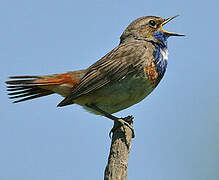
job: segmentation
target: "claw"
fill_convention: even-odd
[[[122,126],[126,126],[130,128],[132,132],[132,138],[136,137],[135,136],[134,130],[132,126],[129,124],[133,122],[134,117],[132,116],[128,116],[124,118],[118,118],[117,122],[116,120],[113,127],[110,131],[109,134],[110,139],[112,138],[112,134],[116,131],[116,129],[120,128]],[[124,130],[125,132],[125,129]]]
[[[104,111],[98,107],[94,104],[86,104],[86,106],[99,112],[105,116],[106,117],[114,121],[114,125],[112,129],[111,129],[109,133],[109,137],[112,138],[112,136],[111,136],[115,131],[118,128],[122,126],[126,126],[125,125],[129,127],[132,131],[132,138],[136,137],[135,136],[134,130],[132,126],[129,124],[133,123],[133,121],[134,117],[132,116],[128,116],[124,118],[118,118]],[[124,131],[125,133],[125,130]]]

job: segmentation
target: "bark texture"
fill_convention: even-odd
[[[108,163],[105,170],[104,180],[125,180],[127,179],[127,175],[128,159],[131,147],[131,141],[133,137],[133,130],[130,129],[127,125],[119,126],[119,123],[116,121],[114,121],[114,127],[118,127],[113,133],[109,157],[108,158]],[[132,117],[131,121],[129,118],[128,122],[133,129],[133,123],[132,119],[134,118]]]

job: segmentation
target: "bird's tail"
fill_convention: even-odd
[[[75,85],[77,85],[80,79],[83,74],[83,71],[73,71],[75,72],[71,72],[63,74],[59,74],[44,76],[12,76],[8,78],[12,80],[10,80],[5,82],[8,86],[7,87],[8,94],[10,99],[18,99],[12,103],[16,103],[45,96],[55,93],[57,93],[63,96],[67,96],[71,91]]]
[[[44,82],[45,80],[40,77],[42,76],[13,76],[8,78],[13,79],[13,80],[6,81],[6,84],[8,84],[7,89],[9,92],[8,94],[10,99],[19,99],[13,102],[14,103],[16,103],[32,99],[40,97],[49,95],[54,93],[53,91],[42,88],[48,86],[48,84]]]

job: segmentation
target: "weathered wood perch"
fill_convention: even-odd
[[[128,159],[131,148],[131,141],[133,137],[133,130],[129,129],[131,128],[125,125],[119,127],[118,126],[120,122],[114,121],[114,127],[118,127],[117,129],[113,132],[111,145],[110,152],[108,159],[108,163],[106,167],[104,176],[104,180],[125,180],[127,179],[127,175]],[[129,123],[132,128],[133,128],[133,117],[130,116],[130,117],[125,121]]]

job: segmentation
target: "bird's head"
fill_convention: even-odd
[[[153,41],[160,41],[164,43],[164,41],[166,41],[168,37],[173,36],[184,36],[183,34],[173,33],[174,32],[169,32],[163,29],[163,26],[173,19],[179,15],[175,15],[177,16],[173,16],[166,19],[164,19],[160,17],[153,16],[149,16],[141,17],[132,22],[126,29],[123,33],[121,37],[120,36],[121,42],[123,42],[129,39],[143,39]]]

